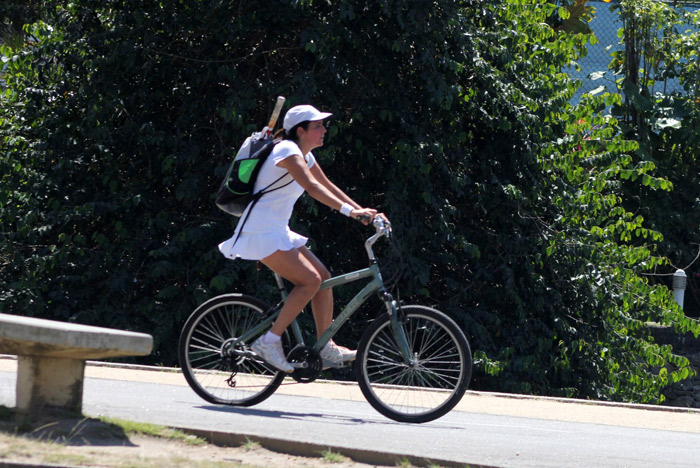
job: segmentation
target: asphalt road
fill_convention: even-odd
[[[700,466],[700,411],[660,410],[653,406],[596,404],[566,400],[519,397],[469,392],[458,409],[431,423],[415,425],[394,422],[377,413],[361,398],[354,384],[317,383],[285,385],[265,402],[251,408],[237,408],[212,405],[202,400],[187,386],[179,373],[89,366],[86,372],[83,411],[88,416],[108,416],[183,428],[209,436],[220,442],[239,442],[247,437],[290,453],[311,454],[329,448],[366,462],[393,465],[404,457],[416,461],[429,459],[446,466],[470,466],[509,468],[544,467],[651,468]],[[15,373],[0,364],[0,404],[13,407]]]

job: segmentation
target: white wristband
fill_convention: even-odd
[[[348,203],[344,203],[340,208],[339,212],[344,215],[349,217],[354,209],[354,207]]]

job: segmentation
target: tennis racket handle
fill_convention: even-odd
[[[276,124],[280,114],[286,98],[282,96],[278,96],[275,106],[267,127],[271,130],[273,130]]]

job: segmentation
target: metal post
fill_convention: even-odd
[[[682,269],[678,269],[673,276],[673,291],[674,299],[682,309],[684,305],[684,295],[686,287],[687,282],[687,278],[686,274]]]

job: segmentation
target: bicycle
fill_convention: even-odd
[[[253,406],[271,396],[287,376],[301,383],[314,382],[323,370],[319,351],[372,295],[377,294],[385,306],[364,332],[359,344],[354,367],[361,392],[373,408],[388,418],[401,422],[422,423],[434,420],[449,412],[462,398],[470,382],[472,369],[472,356],[468,341],[454,321],[438,310],[418,305],[400,305],[385,288],[378,262],[372,248],[378,238],[391,236],[391,224],[378,216],[373,223],[376,232],[364,242],[370,265],[366,268],[334,277],[323,282],[321,288],[332,288],[367,278],[369,282],[349,302],[313,346],[306,346],[299,324],[294,320],[282,336],[283,350],[295,370],[289,374],[279,371],[258,357],[250,348],[255,339],[267,331],[277,316],[286,298],[286,291],[282,278],[274,273],[282,300],[272,308],[259,298],[237,293],[225,294],[211,299],[199,306],[186,321],[179,340],[179,357],[182,370],[189,385],[201,397],[210,403],[237,406]]]

